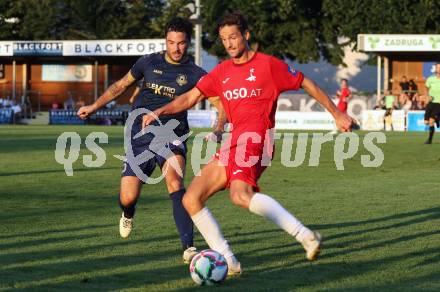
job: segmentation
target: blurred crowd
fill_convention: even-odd
[[[82,97],[79,97],[78,100],[74,101],[76,100],[70,95],[68,95],[68,97],[66,101],[62,104],[56,100],[52,102],[51,107],[51,109],[55,109],[74,110],[78,109],[86,104]]]
[[[387,90],[383,95],[378,98],[374,109],[398,109],[407,111],[412,110],[425,110],[426,106],[431,99],[429,95],[420,92],[416,84],[413,79],[408,80],[406,76],[403,76],[401,81],[399,84],[400,89],[392,91],[393,90]]]
[[[14,114],[19,114],[22,110],[21,106],[14,101],[15,100],[0,98],[0,109],[9,109],[13,110]]]

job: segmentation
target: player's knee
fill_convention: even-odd
[[[167,182],[167,188],[170,194],[171,193],[178,191],[183,188],[183,184],[180,180],[176,179],[174,180],[170,180],[172,181]]]
[[[191,204],[191,199],[186,193],[182,198],[182,203],[185,209],[189,208]]]
[[[231,190],[230,193],[230,198],[233,203],[234,204],[241,207],[246,208],[248,208],[250,200],[250,194],[247,193],[247,192],[240,190]]]
[[[120,204],[126,207],[130,206],[136,203],[137,199],[137,195],[133,193],[127,192],[123,192],[125,193],[121,193],[119,199],[120,200]]]
[[[194,194],[186,192],[182,199],[182,203],[185,209],[191,214],[193,212],[191,212],[195,207],[199,205],[200,201]]]

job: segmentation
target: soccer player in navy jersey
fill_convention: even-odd
[[[321,238],[319,233],[311,230],[304,225],[272,197],[260,192],[258,181],[272,157],[274,147],[272,134],[275,123],[276,106],[279,94],[285,91],[303,89],[325,107],[333,116],[338,129],[344,132],[350,131],[355,121],[348,115],[340,111],[330,99],[314,82],[275,57],[251,50],[248,43],[250,35],[246,19],[239,12],[223,16],[218,24],[218,31],[224,47],[230,58],[216,66],[210,73],[202,78],[193,89],[178,97],[172,102],[143,117],[143,127],[147,127],[154,120],[154,116],[176,113],[191,107],[208,96],[215,94],[220,96],[229,121],[232,125],[232,131],[229,139],[213,158],[192,181],[183,200],[183,204],[210,248],[224,255],[227,262],[229,275],[240,274],[242,270],[240,262],[236,259],[217,222],[205,203],[215,193],[226,188],[230,188],[230,198],[233,203],[273,222],[303,245],[308,260],[315,260],[320,252]]]
[[[190,44],[192,29],[192,24],[187,20],[180,18],[175,18],[170,21],[165,30],[166,46],[166,51],[142,56],[124,77],[112,85],[91,105],[81,107],[77,114],[81,119],[85,119],[111,101],[117,98],[137,81],[143,80],[140,92],[132,106],[132,110],[143,109],[153,111],[169,103],[176,97],[193,88],[202,76],[206,74],[204,70],[194,64],[192,60],[187,54],[187,50]],[[174,137],[183,137],[189,133],[187,117],[187,111],[160,117],[160,124],[164,125],[170,121],[175,120],[179,121],[171,136],[166,134],[158,138],[167,142],[164,150],[168,155],[152,151],[153,157],[142,163],[139,166],[145,176],[150,178],[157,164],[162,170],[173,206],[173,214],[184,252],[183,257],[185,262],[190,261],[196,250],[193,246],[193,222],[182,204],[182,198],[185,192],[183,181],[183,173],[185,168],[187,147],[184,141],[175,140]],[[119,196],[120,206],[123,211],[120,221],[120,235],[124,238],[128,237],[132,230],[136,203],[141,191],[142,181],[137,175],[130,162],[125,161],[122,176]],[[135,119],[131,131],[131,146],[134,156],[138,156],[147,149],[151,149],[151,145],[156,136],[148,134],[135,138],[142,128],[142,116],[138,115]],[[217,107],[219,114],[216,130],[213,132],[217,135],[221,132],[226,121],[223,108],[217,97],[212,97],[210,101]],[[154,125],[159,125],[158,120]]]

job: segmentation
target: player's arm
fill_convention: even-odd
[[[343,132],[350,131],[352,126],[355,122],[351,117],[346,114],[342,113],[331,100],[326,93],[324,93],[320,87],[316,85],[313,81],[305,77],[301,86],[307,93],[318,101],[327,111],[331,113],[335,120],[337,127]]]
[[[430,96],[429,93],[429,92],[431,85],[430,79],[428,78],[425,83],[425,94],[426,96]]]
[[[129,103],[132,104],[133,104],[136,98],[140,91],[140,88],[137,86],[136,86],[132,95],[129,99]]]
[[[224,126],[227,122],[228,121],[227,118],[224,108],[221,102],[220,97],[216,96],[214,97],[209,97],[208,100],[217,110],[218,114],[217,123],[216,127],[214,130],[214,132],[223,132]]]
[[[220,99],[220,97],[216,96],[212,97],[209,97],[208,100],[214,107],[216,107],[218,115],[217,119],[217,123],[215,128],[212,133],[208,134],[205,138],[205,140],[211,140],[216,142],[220,142],[221,140],[222,134],[224,130],[224,127],[228,120],[227,119],[225,111]]]
[[[86,106],[81,107],[78,111],[77,114],[81,119],[85,119],[108,103],[114,100],[127,90],[128,87],[136,81],[129,71],[124,77],[111,85],[93,104]]]
[[[143,128],[147,127],[150,123],[160,116],[163,115],[173,114],[181,112],[190,108],[205,98],[205,97],[197,87],[194,88],[179,96],[173,101],[149,114],[143,116],[143,122],[142,124]]]

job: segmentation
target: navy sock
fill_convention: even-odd
[[[120,199],[120,195],[119,197],[119,205],[122,210],[124,213],[124,217],[129,219],[134,217],[136,202],[136,201],[128,206],[124,206],[121,202]]]
[[[186,249],[193,246],[193,223],[190,216],[185,209],[182,203],[182,198],[185,193],[186,189],[182,189],[172,193],[170,193],[170,197],[173,203],[173,215],[177,229],[178,230],[183,249]]]
[[[429,141],[432,141],[435,130],[435,127],[434,126],[430,126],[429,129]]]

